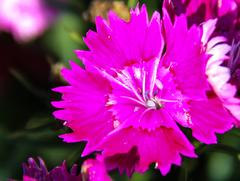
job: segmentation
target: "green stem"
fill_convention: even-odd
[[[44,92],[40,90],[39,90],[31,85],[31,84],[20,72],[13,68],[9,69],[9,71],[13,77],[17,79],[26,89],[34,95],[38,97],[46,99],[47,97],[48,99],[48,97],[45,92]]]

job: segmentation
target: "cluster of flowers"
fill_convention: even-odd
[[[134,171],[142,173],[146,171],[153,162],[164,176],[169,172],[172,165],[181,165],[182,156],[197,158],[192,144],[179,126],[191,129],[193,137],[201,143],[210,144],[218,143],[216,134],[222,134],[234,127],[240,127],[240,45],[239,41],[240,5],[240,0],[164,0],[161,16],[157,10],[149,19],[145,4],[131,10],[131,16],[128,22],[121,19],[112,12],[108,13],[108,21],[98,16],[96,20],[96,32],[90,30],[84,39],[89,51],[77,50],[76,53],[86,66],[82,68],[72,61],[70,61],[71,69],[62,69],[62,75],[70,85],[52,89],[62,94],[62,101],[51,102],[53,106],[60,109],[54,112],[54,116],[58,119],[64,120],[64,125],[71,128],[72,132],[59,136],[69,143],[83,141],[88,142],[81,156],[85,156],[97,151],[101,153],[101,162],[103,169],[110,170],[118,168],[121,173],[125,172],[130,176]],[[28,167],[32,167],[32,160]],[[63,165],[61,170],[66,170]],[[49,175],[54,175],[52,170]]]

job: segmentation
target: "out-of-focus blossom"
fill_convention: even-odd
[[[61,70],[65,67],[63,63],[52,63],[51,66],[51,74],[53,77],[52,78],[56,79],[58,82],[58,80],[62,82],[66,81],[62,78],[61,74]]]
[[[206,73],[208,74],[208,79],[214,90],[216,94],[221,100],[223,104],[232,114],[237,119],[235,123],[235,127],[240,127],[240,96],[239,92],[240,88],[240,43],[233,43],[232,47],[226,48],[225,49],[221,48],[221,43],[228,41],[223,39],[219,41],[219,45],[213,46],[209,42],[208,48],[208,52],[214,55],[209,59]],[[222,53],[228,53],[230,50],[230,56],[225,55],[224,57]]]
[[[161,20],[159,13],[155,12],[149,21],[145,5],[141,9],[137,8],[131,11],[131,18],[129,22],[124,21],[111,12],[108,17],[109,23],[100,17],[96,18],[96,32],[90,30],[84,40],[90,50],[86,51],[80,50],[76,52],[85,65],[85,69],[80,68],[77,64],[71,62],[71,70],[63,69],[62,75],[70,85],[53,89],[63,94],[62,100],[51,103],[57,108],[62,109],[54,112],[55,117],[65,121],[64,125],[72,129],[72,133],[59,136],[68,142],[88,141],[82,155],[86,155],[94,151],[102,151],[104,161],[112,168],[117,167],[130,175],[133,171],[145,172],[151,163],[155,163],[155,168],[160,170],[163,175],[168,173],[172,164],[181,165],[181,156],[196,157],[193,146],[180,129],[179,125],[191,129],[193,137],[203,143],[212,144],[217,142],[216,133],[223,133],[232,128],[234,120],[230,114],[226,111],[217,97],[209,97],[207,93],[210,89],[205,72],[208,59],[213,56],[206,52],[206,45],[215,27],[216,20],[209,21],[202,26],[193,26],[188,29],[186,16],[182,15],[174,18],[174,22],[172,22],[167,12],[163,9],[163,16]],[[219,46],[224,49],[226,44]],[[217,46],[217,42],[211,42]]]
[[[78,169],[77,165],[73,165],[70,172],[68,172],[65,160],[62,165],[56,167],[50,171],[48,171],[43,160],[41,158],[37,159],[39,160],[39,165],[36,163],[34,159],[30,158],[28,160],[28,163],[23,163],[23,180],[26,181],[34,180],[35,181],[69,181],[67,180],[76,181],[81,181],[82,179],[81,174],[79,174],[77,173]]]
[[[231,112],[233,116],[237,118],[236,125],[238,128],[240,125],[240,99],[239,95],[240,85],[240,72],[239,67],[240,61],[239,54],[240,26],[240,0],[189,0],[191,1],[183,0],[164,0],[164,6],[170,11],[172,15],[185,13],[188,17],[190,24],[199,24],[211,18],[218,18],[216,33],[227,38],[216,38],[208,45],[207,52],[212,56],[209,60],[207,70],[208,79],[217,96],[220,98],[226,108]],[[226,42],[234,42],[230,48],[226,44],[224,50],[222,44]],[[216,47],[213,43],[218,44]]]
[[[101,157],[102,156],[99,156],[95,159],[89,159],[84,162],[81,168],[81,170],[82,176],[84,181],[111,181],[111,179],[107,172],[105,167],[104,162]]]
[[[238,42],[233,42],[232,48],[230,53],[230,57],[228,61],[227,66],[229,68],[231,77],[229,80],[229,81],[233,88],[233,84],[235,87],[233,90],[235,91],[235,93],[228,102],[233,103],[231,104],[227,104],[227,106],[226,106],[231,112],[238,120],[236,123],[236,125],[239,129],[240,127],[240,42],[238,37]]]
[[[84,181],[111,181],[111,180],[106,171],[105,168],[104,164],[97,160],[91,159],[85,161],[82,167],[82,173],[83,174],[79,173],[79,169],[77,165],[75,163],[72,167],[69,172],[67,168],[66,161],[63,162],[62,165],[58,166],[53,169],[49,171],[48,170],[44,162],[41,158],[38,158],[39,164],[32,158],[28,158],[28,163],[23,163],[23,181]],[[11,178],[9,181],[13,181]]]
[[[120,1],[105,0],[103,1],[95,0],[91,3],[89,11],[90,20],[93,22],[95,22],[95,18],[98,16],[105,17],[107,17],[107,14],[109,10],[111,10],[115,12],[120,17],[126,20],[129,20],[130,16],[128,7],[126,6],[124,2]]]
[[[28,41],[42,34],[48,26],[52,20],[54,12],[49,9],[45,6],[44,1],[40,0],[0,0],[0,30],[5,31],[12,33],[16,40],[21,41],[19,42],[25,41],[23,42]]]
[[[239,0],[165,0],[164,2],[164,6],[171,12],[172,16],[175,14],[179,15],[183,13],[187,15],[189,22],[190,25],[195,24],[199,24],[207,20],[214,18],[219,18],[219,22],[218,20],[219,25],[218,27],[223,30],[228,30],[231,28],[233,28],[233,24],[238,20],[239,21],[240,16],[239,12],[239,8],[238,6],[240,5]]]

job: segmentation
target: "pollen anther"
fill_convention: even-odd
[[[150,99],[146,101],[146,105],[149,109],[150,108],[158,110],[163,107],[163,103],[162,105],[161,102],[160,103],[157,99],[153,98],[154,99]]]

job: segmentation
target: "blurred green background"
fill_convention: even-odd
[[[66,131],[62,126],[61,122],[53,118],[52,113],[53,109],[50,104],[51,101],[59,99],[59,95],[52,92],[51,88],[65,84],[59,75],[59,70],[64,66],[68,67],[68,61],[71,59],[81,64],[74,54],[73,50],[86,48],[81,37],[85,35],[88,29],[94,29],[95,27],[93,22],[96,15],[100,15],[105,16],[108,9],[114,9],[122,18],[129,18],[128,8],[133,7],[138,3],[134,0],[118,1],[116,2],[110,1],[70,0],[48,0],[48,5],[56,9],[58,14],[54,22],[42,36],[28,43],[17,43],[10,34],[4,33],[0,33],[0,180],[7,180],[9,178],[22,179],[22,173],[21,163],[26,162],[28,157],[35,157],[39,156],[44,159],[49,169],[61,164],[63,160],[67,160],[68,167],[75,163],[81,164],[86,158],[80,158],[84,144],[80,143],[68,144],[59,139],[58,135]],[[173,167],[168,175],[163,178],[158,170],[151,169],[143,175],[135,174],[130,180],[124,175],[119,175],[115,170],[110,174],[114,180],[148,181],[149,180],[170,180],[185,181],[189,180],[210,181],[221,181],[240,180],[240,131],[235,129],[224,135],[219,136],[220,143],[217,145],[205,146],[195,142],[199,159],[184,159],[182,167]],[[161,6],[160,0],[146,0],[139,3],[146,3],[150,14],[155,10],[159,10]]]

